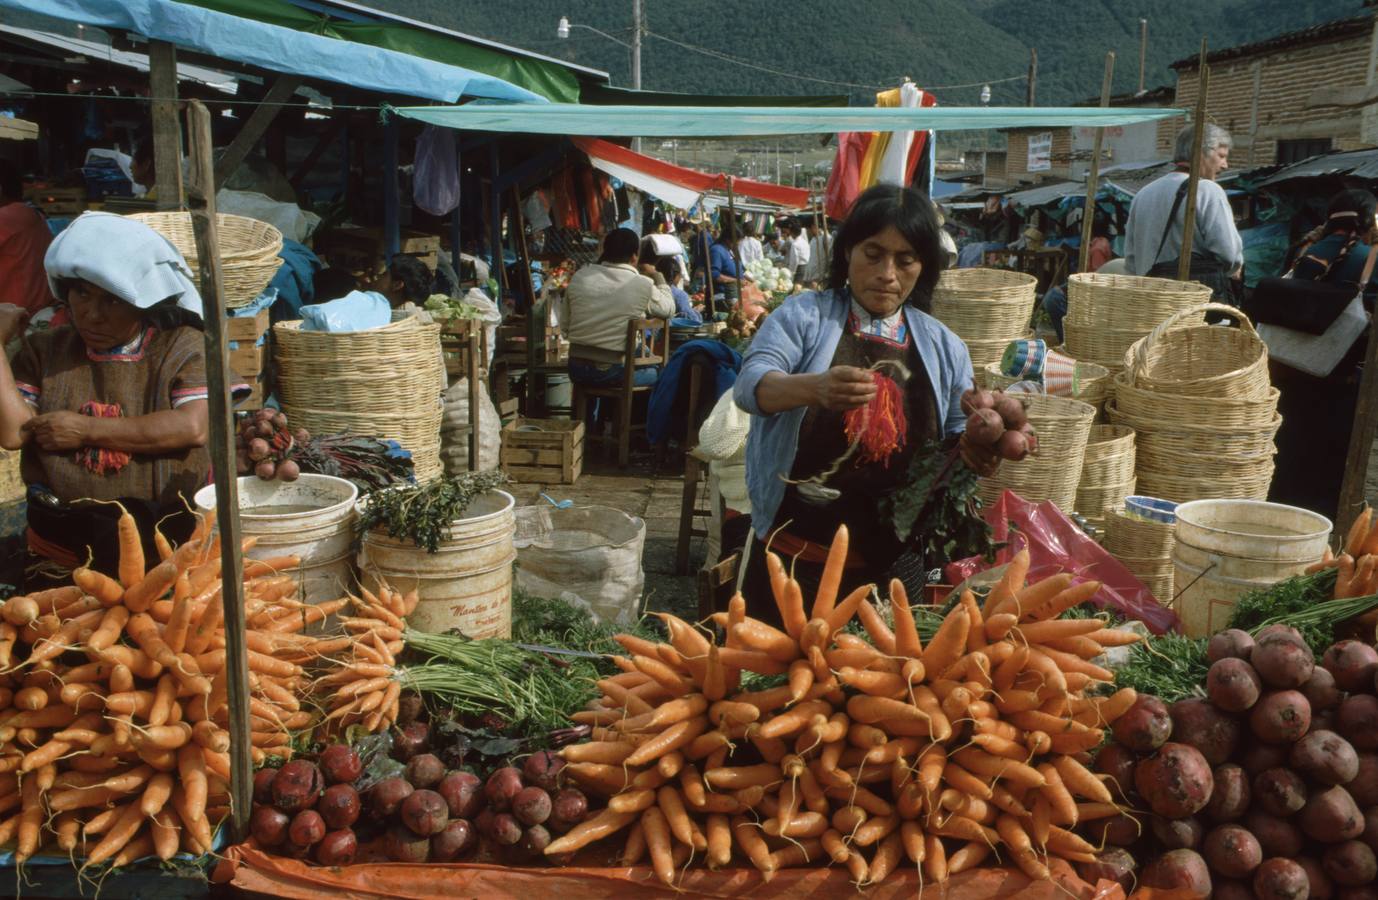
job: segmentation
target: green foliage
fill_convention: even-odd
[[[992,559],[995,547],[990,526],[980,516],[977,475],[960,460],[956,449],[944,450],[941,445],[932,444],[919,450],[912,458],[904,486],[884,502],[882,513],[892,524],[898,537],[904,541],[911,541],[928,566],[977,555]]]
[[[444,540],[451,524],[460,518],[473,499],[507,482],[507,476],[499,470],[448,476],[424,485],[411,485],[381,489],[370,492],[361,517],[361,527],[364,532],[381,526],[390,537],[409,540],[432,553],[437,552],[440,542]]]
[[[1142,694],[1153,694],[1168,704],[1187,697],[1204,696],[1204,686],[1209,665],[1206,658],[1207,639],[1190,637],[1171,633],[1138,642],[1130,651],[1128,662],[1114,672],[1117,687],[1130,687]]]

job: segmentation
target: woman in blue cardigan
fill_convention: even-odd
[[[882,513],[883,501],[903,485],[914,454],[940,452],[958,443],[968,466],[987,474],[998,464],[991,449],[966,446],[961,398],[973,383],[972,364],[965,343],[926,311],[944,263],[936,211],[928,196],[911,188],[880,184],[861,194],[835,239],[828,289],[794,296],[768,317],[752,342],[734,389],[737,405],[753,415],[746,461],[754,534],[747,547],[742,590],[753,616],[779,620],[764,563],[767,546],[791,565],[809,600],[837,528],[845,523],[851,537],[842,590],[870,582],[883,586],[905,548]],[[880,390],[887,394],[867,418],[847,412],[870,406]]]

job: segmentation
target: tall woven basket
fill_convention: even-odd
[[[1266,346],[1248,318],[1235,308],[1215,303],[1207,303],[1178,312],[1162,322],[1126,352],[1124,362],[1129,383],[1139,388],[1159,393],[1213,398],[1264,399],[1271,390]],[[1204,314],[1212,311],[1225,313],[1239,321],[1239,328],[1204,325]]]
[[[1211,289],[1198,283],[1137,276],[1085,273],[1070,276],[1068,283],[1068,313],[1064,321],[1067,350],[1074,358],[1103,365],[1115,373],[1124,367],[1124,354],[1134,342],[1146,335],[1164,320],[1185,309],[1196,307],[1210,300]]]
[[[1107,551],[1118,559],[1137,578],[1146,585],[1161,604],[1169,605],[1174,597],[1174,572],[1171,558],[1175,543],[1175,526],[1132,516],[1126,513],[1123,508],[1108,510],[1106,517],[1104,546]]]
[[[1112,393],[1112,376],[1108,369],[1097,364],[1078,361],[1076,366],[1078,389],[1073,398],[1100,408]],[[1002,390],[1023,379],[1005,375],[1001,368],[1001,362],[997,362],[985,364],[982,381],[984,387],[989,390]]]
[[[933,291],[933,315],[966,342],[971,353],[975,373],[980,374],[989,362],[998,362],[1009,342],[1025,336],[1029,328],[1036,299],[1037,279],[1028,274],[1000,269],[969,268],[946,270]]]
[[[282,233],[272,225],[252,218],[228,214],[217,214],[217,229],[225,304],[229,309],[247,305],[262,293],[276,273],[282,262],[279,257],[283,244]],[[186,260],[194,282],[199,283],[199,262],[190,213],[169,211],[132,214],[128,217],[148,225],[168,239]]]
[[[1042,395],[1026,395],[1027,417],[1038,433],[1038,454],[1019,462],[1003,462],[995,475],[980,480],[981,501],[992,504],[1004,489],[1008,489],[1031,501],[1051,500],[1065,512],[1073,512],[1088,439],[1096,411],[1092,405],[1067,398]]]
[[[409,317],[381,328],[349,333],[302,332],[300,321],[284,322],[274,326],[279,368],[279,388],[284,410],[293,423],[319,433],[343,432],[395,440],[412,454],[417,480],[430,481],[444,473],[440,455],[440,431],[443,415],[444,373],[439,340],[440,326]]]
[[[1077,487],[1076,511],[1096,527],[1104,527],[1107,512],[1123,505],[1124,498],[1135,492],[1135,432],[1126,426],[1094,425],[1091,430],[1084,456],[1081,477]]]

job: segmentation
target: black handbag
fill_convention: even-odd
[[[1354,299],[1357,287],[1349,283],[1329,283],[1289,277],[1270,277],[1259,280],[1245,306],[1245,311],[1254,323],[1278,326],[1313,335],[1321,335],[1334,323]]]

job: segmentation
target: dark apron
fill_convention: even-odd
[[[82,502],[64,503],[41,485],[29,485],[27,497],[28,526],[36,542],[31,540],[31,546],[47,544],[59,548],[77,560],[77,565],[86,565],[89,556],[91,567],[113,577],[118,575],[119,553],[118,523],[121,508],[111,503]],[[195,516],[182,504],[168,509],[150,501],[133,498],[121,498],[118,502],[135,518],[142,540],[145,559],[149,567],[160,561],[153,535],[155,527],[174,544],[184,542],[195,528]],[[67,560],[52,558],[64,568]]]

